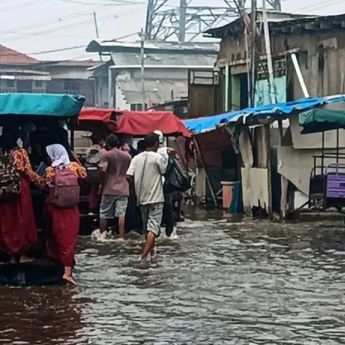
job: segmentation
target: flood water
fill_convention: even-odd
[[[345,228],[342,221],[334,221],[292,224],[276,224],[263,221],[246,220],[239,223],[207,220],[189,221],[179,226],[179,239],[159,241],[157,257],[149,264],[143,264],[138,261],[143,239],[135,237],[123,243],[96,243],[87,238],[81,238],[78,249],[76,277],[80,286],[76,288],[61,286],[20,288],[0,287],[0,344],[93,344],[97,345],[114,344],[249,344],[320,344],[324,345],[345,344]]]

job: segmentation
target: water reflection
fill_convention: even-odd
[[[75,344],[87,344],[87,338],[83,336],[76,338],[76,336],[82,327],[81,320],[81,306],[83,301],[80,299],[76,299],[76,292],[68,288],[52,287],[10,288],[6,287],[0,287],[0,303],[1,307],[0,324],[0,344],[50,344],[54,343]]]
[[[345,344],[345,323],[344,302],[345,232],[341,221],[292,224],[283,224],[245,220],[235,223],[213,220],[187,221],[179,230],[180,238],[176,240],[161,240],[158,247],[158,258],[149,265],[139,263],[138,258],[143,240],[135,237],[125,243],[119,242],[98,244],[84,238],[80,240],[77,273],[79,288],[57,287],[14,289],[4,287],[0,289],[0,344],[61,344],[227,344]]]

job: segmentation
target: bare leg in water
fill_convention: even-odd
[[[150,231],[148,231],[147,234],[145,246],[143,252],[141,256],[141,260],[145,261],[151,253],[154,248],[155,244],[156,237],[154,233]]]
[[[100,229],[100,233],[103,233],[107,231],[108,229],[108,220],[104,218],[100,218],[100,223],[99,221]]]
[[[119,235],[121,239],[125,239],[125,218],[126,217],[122,216],[120,217],[119,218]]]
[[[64,267],[64,271],[63,280],[75,286],[77,286],[76,282],[73,277],[72,274],[72,267],[66,267],[68,266]]]

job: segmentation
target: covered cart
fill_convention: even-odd
[[[302,134],[318,133],[322,132],[322,145],[321,154],[313,156],[314,162],[310,177],[309,206],[320,206],[325,209],[335,207],[340,212],[345,205],[345,155],[341,150],[339,143],[339,130],[345,128],[345,111],[332,110],[326,109],[314,109],[307,112],[301,113],[299,117],[299,124],[303,127]],[[336,130],[336,148],[332,150],[325,148],[325,131]]]
[[[58,142],[65,145],[68,149],[73,146],[68,143],[68,133],[66,126],[71,127],[71,137],[73,140],[73,128],[84,102],[84,97],[58,94],[45,94],[5,93],[0,95],[0,133],[6,132],[6,127],[14,124],[21,128],[21,139],[25,148],[30,150],[30,159],[34,169],[38,169],[40,162],[44,161],[45,147],[50,144]],[[45,245],[47,230],[44,214],[44,202],[45,196],[37,190],[32,189],[32,196],[38,234],[40,240],[36,247],[33,249],[32,253],[35,258],[34,262],[13,264],[7,263],[2,263],[0,257],[0,284],[23,285],[60,283],[63,269],[60,265],[50,261],[46,254]]]

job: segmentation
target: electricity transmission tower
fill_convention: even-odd
[[[229,22],[229,18],[235,18],[239,16],[239,10],[250,7],[250,0],[223,0],[223,4],[219,6],[198,6],[195,0],[148,0],[145,35],[147,40],[159,40],[163,41],[170,40],[177,40],[181,42],[192,41],[200,37],[201,34],[208,29]],[[281,0],[262,0],[265,5],[266,9],[281,10]]]

